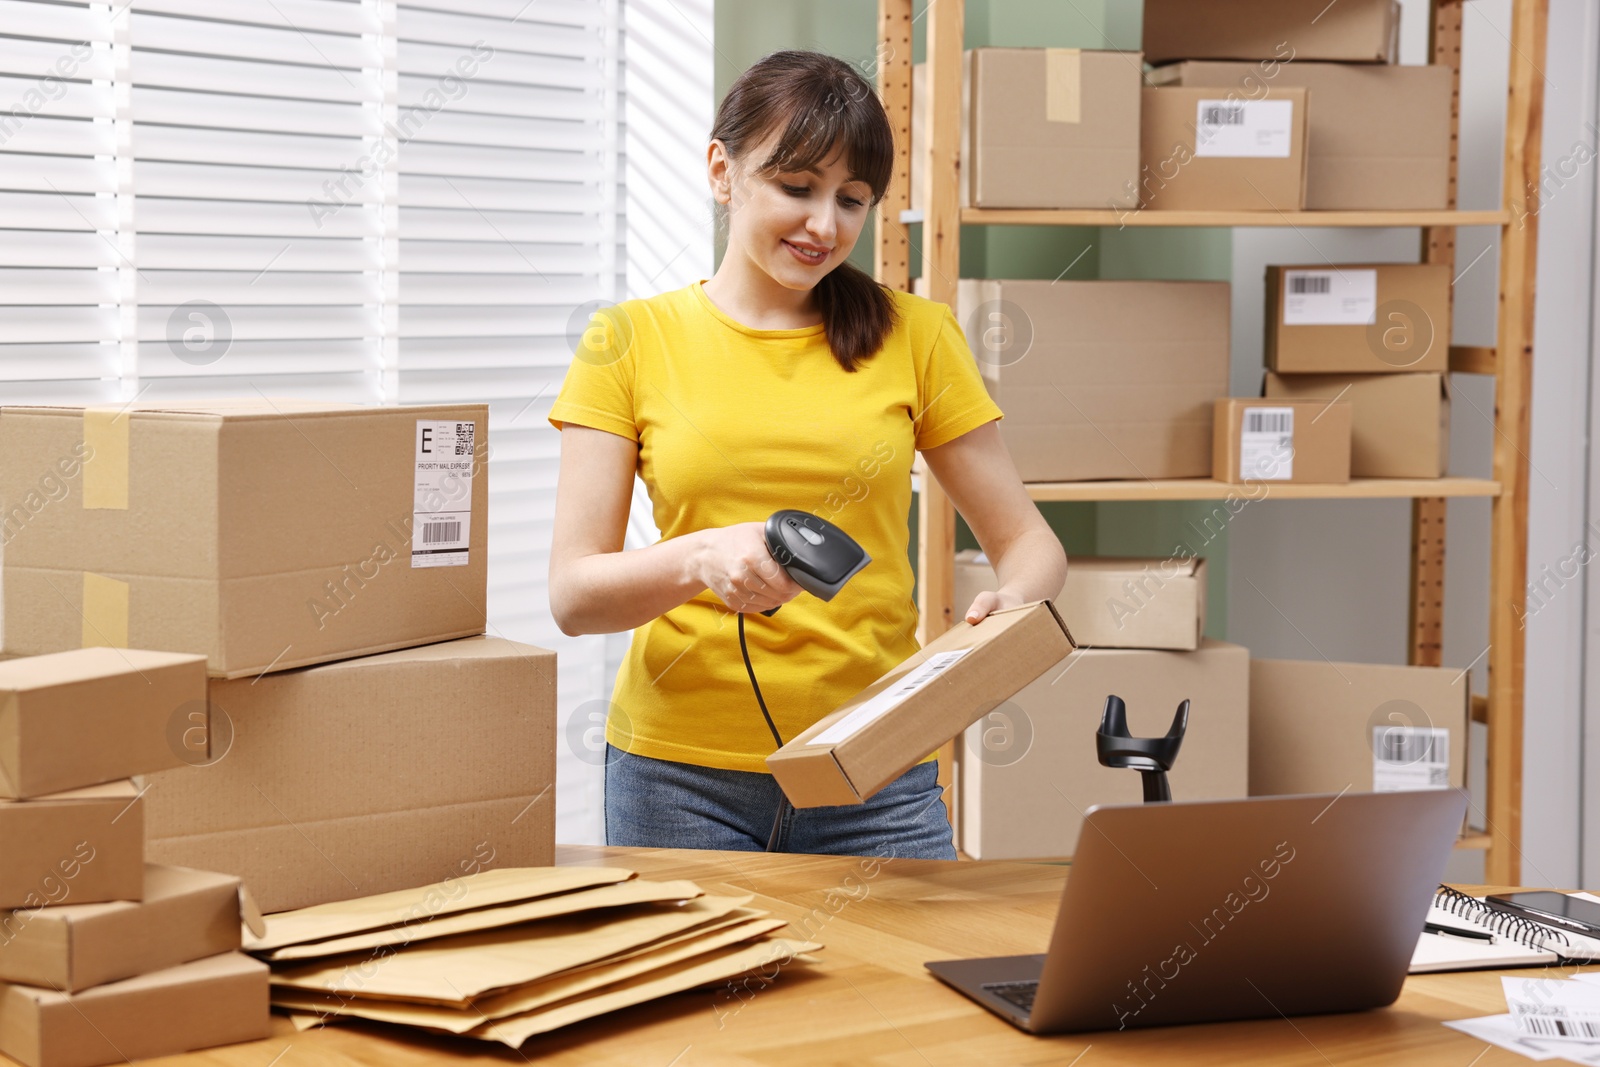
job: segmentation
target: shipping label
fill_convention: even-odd
[[[1243,410],[1240,443],[1240,478],[1245,481],[1290,480],[1293,476],[1294,409],[1290,407],[1254,407]]]
[[[1293,102],[1289,100],[1252,100],[1200,99],[1197,103],[1195,134],[1195,157],[1212,157],[1288,158],[1292,153]]]
[[[472,481],[475,458],[475,425],[474,421],[418,420],[416,427],[415,468],[412,543],[412,568],[468,565],[472,500]]]

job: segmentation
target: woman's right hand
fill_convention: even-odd
[[[764,522],[748,522],[699,531],[700,546],[695,558],[695,573],[697,578],[735,612],[746,613],[766,611],[785,603],[804,591],[773,558],[767,547]]]

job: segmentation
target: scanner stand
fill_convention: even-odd
[[[1132,738],[1127,727],[1125,703],[1119,696],[1108,695],[1096,737],[1096,745],[1099,761],[1103,766],[1139,770],[1142,776],[1144,803],[1165,802],[1172,800],[1167,775],[1177,756],[1186,732],[1190,703],[1186,698],[1179,705],[1168,733],[1160,738]]]

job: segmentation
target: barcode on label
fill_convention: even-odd
[[[1242,126],[1246,120],[1243,106],[1206,106],[1202,112],[1202,124],[1209,126]]]
[[[444,542],[453,542],[460,539],[461,523],[458,521],[423,523],[423,544],[432,544]]]
[[[1447,762],[1448,731],[1442,728],[1415,727],[1380,728],[1376,755],[1379,760],[1391,763],[1409,764],[1419,762],[1432,763]]]
[[[1293,410],[1248,409],[1244,414],[1244,431],[1248,433],[1293,433]]]
[[[1600,1024],[1588,1020],[1561,1018],[1537,1014],[1519,1014],[1516,1019],[1523,1029],[1536,1035],[1548,1037],[1572,1037],[1590,1039],[1600,1039]]]
[[[1305,295],[1312,294],[1325,295],[1331,292],[1331,277],[1324,274],[1293,274],[1288,277],[1289,290],[1292,295]]]
[[[1440,789],[1449,787],[1450,743],[1448,730],[1440,727],[1385,725],[1374,725],[1372,738],[1373,756],[1373,790],[1377,792],[1418,789]]]

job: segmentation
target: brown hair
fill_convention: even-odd
[[[791,50],[771,53],[747,69],[736,81],[721,102],[710,137],[723,143],[731,160],[740,158],[778,128],[782,131],[771,155],[757,166],[761,172],[800,170],[819,165],[841,146],[852,175],[870,186],[874,206],[886,193],[893,165],[893,131],[873,87],[846,62],[820,52]],[[880,350],[895,322],[895,307],[887,289],[849,262],[842,262],[819,281],[813,293],[824,320],[825,335],[836,359],[847,372]]]

